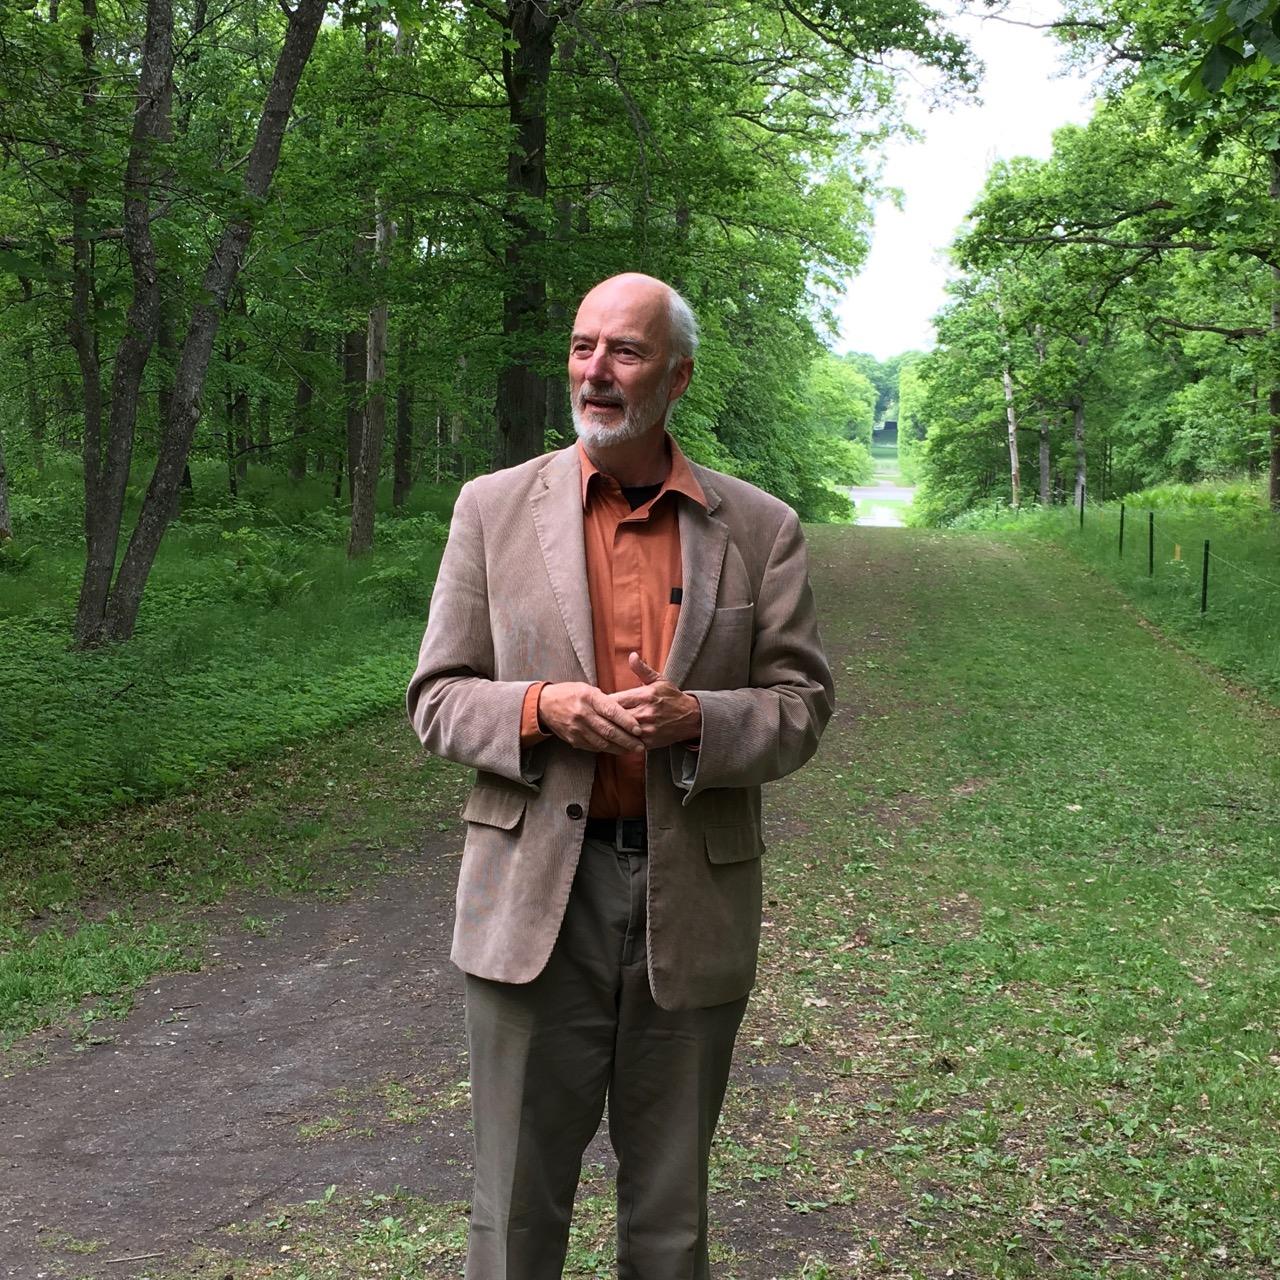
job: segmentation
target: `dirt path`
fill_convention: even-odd
[[[466,1136],[457,1122],[440,1134],[435,1158],[423,1160],[421,1133],[404,1125],[363,1134],[365,1114],[386,1112],[377,1081],[397,1081],[424,1099],[451,1087],[465,1072],[460,981],[448,961],[449,907],[456,864],[446,842],[437,841],[411,870],[382,879],[371,894],[345,903],[257,901],[238,904],[249,914],[281,919],[266,938],[249,937],[233,915],[209,945],[207,971],[163,976],[149,983],[128,1020],[100,1028],[108,1042],[85,1045],[64,1034],[50,1040],[47,1060],[4,1081],[0,1101],[0,1255],[5,1276],[34,1280],[47,1276],[137,1275],[147,1267],[103,1260],[145,1254],[182,1255],[197,1241],[209,1243],[230,1223],[252,1218],[268,1207],[318,1197],[330,1183],[359,1188],[412,1182],[426,1193],[452,1199],[464,1195]],[[341,1140],[326,1136],[337,1111],[341,1115]]]

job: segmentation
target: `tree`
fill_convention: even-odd
[[[805,409],[813,425],[831,436],[870,445],[877,394],[870,380],[847,361],[824,353],[816,359],[810,367],[805,395]]]
[[[1168,125],[1209,160],[1228,148],[1242,152],[1254,185],[1254,198],[1213,199],[1212,186],[1194,183],[1177,199],[1164,194],[1161,180],[1131,203],[1105,202],[1094,192],[1078,191],[1075,203],[1093,206],[1083,217],[1071,209],[1060,231],[1043,228],[1033,234],[1060,243],[1091,244],[1130,256],[1182,252],[1226,254],[1244,270],[1260,262],[1271,275],[1271,306],[1265,326],[1231,324],[1225,317],[1167,318],[1170,328],[1185,326],[1231,339],[1267,337],[1257,362],[1269,388],[1269,498],[1272,509],[1280,512],[1280,259],[1280,74],[1280,47],[1275,0],[1209,0],[1208,4],[1179,0],[1154,5],[1141,0],[1100,3],[1085,0],[1051,25],[1079,60],[1104,58],[1108,67],[1107,85],[1122,102],[1157,107]]]

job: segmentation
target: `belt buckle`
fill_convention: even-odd
[[[616,851],[622,853],[641,854],[645,852],[645,847],[644,825],[642,820],[618,818],[616,822],[614,843]],[[635,843],[628,843],[628,835],[632,831],[635,836]]]

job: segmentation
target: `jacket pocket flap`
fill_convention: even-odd
[[[704,831],[708,859],[715,864],[735,863],[760,857],[763,852],[763,845],[755,825],[709,826]]]
[[[464,820],[508,830],[513,829],[520,821],[526,807],[527,797],[516,791],[494,787],[476,786],[471,791],[465,803],[462,813]]]

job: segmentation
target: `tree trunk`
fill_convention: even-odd
[[[402,508],[412,486],[413,424],[413,394],[409,374],[413,351],[409,324],[402,324],[399,345],[398,363],[399,373],[396,397],[396,427],[393,457],[393,508],[397,510]]]
[[[1078,393],[1071,398],[1070,405],[1073,416],[1073,434],[1075,453],[1074,502],[1077,508],[1081,504],[1086,484],[1085,415],[1083,397]]]
[[[367,364],[367,328],[349,331],[345,338],[344,361],[344,383],[346,395],[346,426],[345,467],[348,480],[348,495],[354,503],[354,483],[358,469],[364,418],[363,402],[366,390]]]
[[[560,444],[568,444],[574,439],[567,374],[562,364],[546,381],[546,435]],[[565,260],[571,252],[574,207],[571,196],[565,191],[554,198],[554,251],[558,259]],[[547,330],[566,352],[572,319],[569,310],[573,300],[562,297],[552,298],[548,307]],[[566,79],[574,74],[577,60],[578,40],[571,31],[567,30],[556,51],[557,72]],[[572,127],[567,119],[561,122],[564,127]]]
[[[85,238],[88,192],[73,193],[73,223],[78,223],[73,314],[73,335],[88,396],[98,398],[91,411],[86,398],[85,463],[85,518],[87,553],[74,629],[78,647],[94,646],[107,638],[110,596],[133,447],[142,378],[159,323],[160,297],[155,249],[150,230],[150,196],[156,143],[165,132],[173,58],[172,0],[149,0],[135,109],[124,183],[123,238],[130,261],[133,292],[114,362],[105,458],[102,454],[101,387],[96,335],[84,332],[91,324],[87,291],[92,282],[92,266]],[[87,111],[92,90],[94,52],[91,16],[96,17],[96,0],[85,0],[83,10],[87,31],[80,38],[89,81],[85,93]]]
[[[7,469],[4,450],[3,435],[0,433],[0,545],[13,537],[12,523],[9,504]]]
[[[242,322],[239,327],[239,333],[229,350],[228,358],[234,391],[231,397],[231,417],[234,423],[237,443],[235,458],[236,477],[240,481],[247,479],[248,460],[253,446],[250,418],[250,400],[244,377],[248,344],[244,336],[247,326],[247,304],[243,288],[236,288],[233,293],[232,309]]]
[[[296,396],[292,440],[289,457],[289,479],[298,482],[305,478],[307,459],[307,437],[311,428],[311,408],[314,394],[308,371],[309,358],[314,352],[316,345],[315,330],[308,326],[303,333],[301,347],[303,368],[299,374]]]
[[[224,428],[225,452],[226,460],[228,491],[231,497],[236,498],[239,492],[239,470],[237,464],[237,456],[234,416],[231,411],[231,406],[228,402]]]
[[[165,531],[176,513],[178,489],[201,411],[201,396],[219,325],[273,178],[298,83],[307,63],[326,9],[326,0],[298,0],[288,14],[286,33],[245,170],[242,187],[244,212],[224,227],[208,263],[181,350],[170,415],[162,437],[156,464],[107,609],[105,638],[119,642],[132,636],[146,582]]]
[[[352,560],[372,550],[375,532],[376,502],[386,421],[386,367],[388,319],[387,272],[393,230],[384,195],[375,185],[372,194],[374,245],[371,298],[373,303],[368,316],[365,346],[366,359],[364,373],[366,388],[364,407],[359,424],[358,446],[351,467],[350,486],[352,505],[347,555]],[[370,17],[365,26],[365,67],[371,83],[377,83],[379,53],[383,43],[380,24]],[[403,48],[403,37],[398,29],[396,50]],[[381,121],[380,109],[375,117],[375,128]]]
[[[83,412],[82,442],[86,557],[74,630],[79,644],[88,643],[101,621],[113,575],[120,514],[117,510],[112,528],[112,506],[106,493],[101,452],[103,402],[94,299],[93,254],[89,225],[89,190],[83,169],[70,189],[72,252],[72,288],[67,330],[80,369]],[[81,99],[80,146],[86,155],[91,149],[97,78],[95,42],[96,0],[81,0],[81,27],[78,34],[84,83]]]
[[[391,222],[382,197],[375,197],[376,275],[379,292],[377,304],[370,313],[368,325],[366,382],[368,387],[364,412],[357,473],[351,484],[353,498],[348,553],[348,558],[357,558],[373,548],[376,500],[386,420],[386,368],[388,305],[386,294],[386,274],[393,234]]]
[[[172,372],[176,362],[177,354],[171,312],[171,302],[162,297],[159,309],[156,336],[156,348],[161,357],[157,374],[157,418],[158,434],[162,431],[169,418],[172,401]]]
[[[22,355],[26,380],[26,427],[32,443],[33,458],[38,476],[43,474],[45,465],[44,446],[46,415],[40,392],[34,344],[29,327],[23,342]],[[33,292],[30,278],[20,277],[20,284],[29,324],[34,319]]]
[[[1006,326],[998,276],[995,283],[996,310],[1000,329],[1003,357],[1001,370],[1006,412],[1008,444],[1010,463],[1011,506],[1016,510],[1020,508],[1020,465],[1017,435],[1018,423],[1014,395],[1011,367],[1012,360],[1011,345]]]
[[[1018,430],[1018,422],[1014,398],[1011,372],[1006,361],[1002,371],[1006,409],[1008,444],[1010,468],[1011,505],[1016,509],[1020,508],[1020,464],[1017,434]]]
[[[59,410],[57,447],[60,452],[68,452],[72,446],[69,431],[70,424],[77,413],[77,403],[71,380],[64,374],[59,374],[57,380],[57,401]]]
[[[496,400],[498,466],[511,466],[543,452],[547,401],[547,382],[537,367],[541,353],[539,340],[546,330],[546,274],[539,251],[546,237],[535,210],[545,202],[547,190],[546,151],[547,130],[546,101],[559,9],[535,0],[506,0],[505,21],[508,37],[503,46],[503,71],[511,130],[507,164],[505,220],[509,230],[503,286],[503,335],[507,342],[507,362],[499,373]]]
[[[1039,499],[1041,506],[1047,507],[1051,501],[1051,468],[1050,423],[1048,417],[1042,417],[1039,428],[1039,454],[1038,458],[1039,468]]]
[[[450,449],[449,474],[455,478],[465,478],[463,452],[465,425],[464,417],[461,407],[461,400],[467,368],[467,359],[465,353],[459,353],[457,360],[458,375],[455,384],[456,392],[454,402],[455,406],[449,417],[449,443]]]

